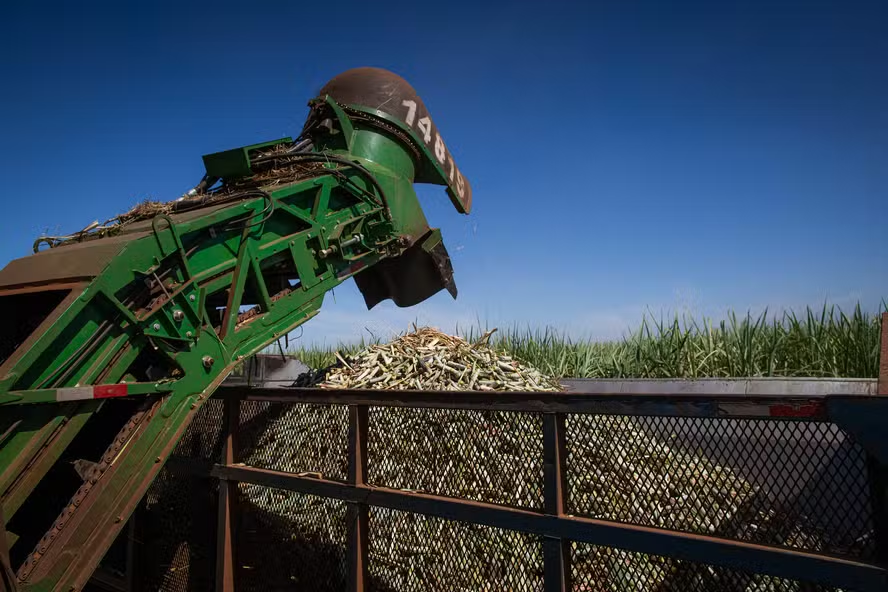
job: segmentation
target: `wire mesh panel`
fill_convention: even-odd
[[[345,589],[346,505],[340,501],[248,484],[238,484],[237,523],[235,527],[236,589],[244,592],[277,590],[340,591]]]
[[[833,424],[824,423],[736,419],[571,415],[566,422],[569,507],[571,513],[619,521],[728,537],[748,541],[863,557],[871,556],[873,523],[865,451]]]
[[[542,546],[535,536],[480,525],[453,521],[381,508],[370,508],[369,562],[370,589],[378,592],[457,591],[505,590],[517,592],[542,591],[543,577]]]
[[[173,456],[196,458],[214,461],[220,457],[222,446],[222,427],[224,404],[224,400],[211,398],[205,402],[195,415],[173,452]]]
[[[169,468],[163,468],[146,495],[143,508],[136,513],[137,526],[135,548],[140,590],[170,592],[200,592],[213,589],[215,568],[217,503],[218,488],[214,481],[177,473]]]
[[[368,481],[375,485],[522,507],[540,508],[542,504],[543,447],[541,414],[532,413],[396,408],[371,408],[369,414],[370,433],[368,446],[369,468]]]
[[[433,503],[457,516],[455,501],[397,494],[400,489],[542,511],[544,458],[561,459],[561,445],[566,448],[567,513],[868,560],[874,553],[874,521],[866,454],[860,446],[833,424],[812,421],[573,414],[554,416],[558,427],[548,430],[544,456],[544,415],[530,412],[370,407],[366,434],[361,413],[352,416],[358,451],[367,437],[367,484],[391,489],[366,500],[407,510]],[[367,557],[370,591],[506,590],[518,592],[543,590],[543,550],[540,536],[371,506],[369,512]],[[347,581],[347,504],[342,501],[238,482],[233,507],[236,590],[345,590]],[[252,467],[294,473],[288,481],[348,499],[365,492],[337,482],[322,485],[307,477],[345,481],[348,473],[349,406],[241,401],[234,460]],[[151,527],[158,541],[146,589],[177,591],[212,589],[217,493],[212,480],[177,476],[165,471],[148,500],[157,519]],[[586,591],[821,591],[829,588],[709,565],[585,544],[570,543],[572,589]],[[222,401],[212,401],[197,416],[175,451],[178,456],[214,461],[221,453]],[[217,474],[281,485],[289,478],[235,466]],[[501,508],[494,511],[517,518],[514,527],[549,532],[525,521],[526,514]],[[203,505],[196,509],[175,497],[180,494]],[[551,493],[558,490],[557,470],[550,473]],[[567,418],[561,438],[560,417]]]
[[[236,458],[247,465],[265,469],[299,473],[314,473],[324,478],[345,480],[347,472],[347,452],[348,408],[344,406],[275,403],[246,401],[241,403],[240,429],[237,436]]]
[[[695,562],[683,561],[666,557],[626,551],[583,543],[571,543],[571,567],[572,590],[576,592],[791,592],[824,592],[836,590],[814,584],[762,575]]]

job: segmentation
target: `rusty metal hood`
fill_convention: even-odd
[[[395,119],[416,134],[417,146],[425,156],[418,164],[415,181],[419,183],[429,183],[446,186],[448,195],[457,211],[468,215],[472,206],[472,187],[457,165],[454,156],[443,139],[425,104],[411,85],[399,75],[385,69],[369,67],[358,67],[339,74],[324,85],[319,94],[329,96],[341,104],[363,107],[377,113],[383,113]]]

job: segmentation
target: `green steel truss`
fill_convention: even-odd
[[[155,216],[100,233],[88,233],[11,264],[0,273],[0,300],[23,315],[3,328],[6,353],[0,372],[0,506],[7,528],[20,590],[77,590],[83,586],[203,402],[242,359],[261,350],[319,313],[326,293],[351,277],[357,277],[370,307],[388,297],[408,306],[446,287],[455,295],[450,264],[438,230],[428,226],[414,189],[413,182],[445,184],[458,210],[468,212],[471,193],[451,159],[449,165],[413,118],[323,94],[310,103],[309,149],[287,154],[296,144],[286,139],[205,156],[208,177],[217,178],[235,199],[207,199],[205,207],[169,209]],[[51,519],[35,497],[54,485],[62,463],[69,463],[72,443],[95,438],[105,453],[91,461],[67,504]],[[292,168],[302,166],[297,177],[262,185],[262,171]],[[115,422],[95,419],[112,405],[126,410]]]

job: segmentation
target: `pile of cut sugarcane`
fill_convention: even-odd
[[[562,390],[559,383],[531,367],[522,364],[507,354],[496,351],[488,345],[493,331],[487,333],[474,344],[428,327],[424,327],[402,336],[389,344],[371,346],[348,361],[337,353],[340,364],[327,372],[325,381],[318,385],[324,388],[348,388],[438,390],[522,391],[536,391],[553,392]]]
[[[375,485],[523,507],[541,508],[543,466],[541,417],[531,413],[397,408],[374,408],[370,410],[369,482]],[[617,416],[578,416],[568,418],[569,486],[572,503],[594,517],[702,533],[718,533],[756,493],[756,488],[726,468],[667,443],[630,419]],[[542,565],[539,542],[526,535],[374,508],[371,512],[370,574],[382,590],[478,590],[522,588],[522,581],[540,582]],[[511,391],[562,391],[559,382],[491,347],[489,333],[473,344],[430,328],[416,329],[388,344],[371,346],[353,356],[337,355],[338,363],[301,382],[327,388]],[[346,434],[343,414],[321,413],[329,408],[297,404],[271,423],[252,452],[242,460],[248,464],[274,458],[274,469],[295,472],[328,471],[323,477],[342,478],[345,472]],[[676,566],[658,557],[580,545],[574,556],[575,573],[596,575],[585,590],[653,590],[666,584]],[[313,524],[321,499],[287,493],[288,504],[270,503],[267,491],[244,492],[256,506],[292,522],[294,530],[338,543],[328,524]],[[310,434],[324,435],[312,443]],[[753,581],[748,590],[758,589]]]

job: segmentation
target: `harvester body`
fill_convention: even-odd
[[[417,94],[402,78],[383,70],[362,67],[332,79],[311,102],[306,125],[297,139],[284,138],[204,156],[206,174],[197,188],[172,203],[144,203],[124,215],[66,237],[40,237],[33,255],[10,262],[0,273],[0,300],[7,311],[0,322],[0,511],[0,555],[7,587],[22,590],[81,590],[197,411],[239,361],[258,352],[319,313],[326,293],[353,276],[369,308],[388,298],[400,306],[413,306],[445,288],[456,297],[452,266],[439,230],[429,226],[412,184],[443,184],[458,211],[469,213],[472,192]]]

